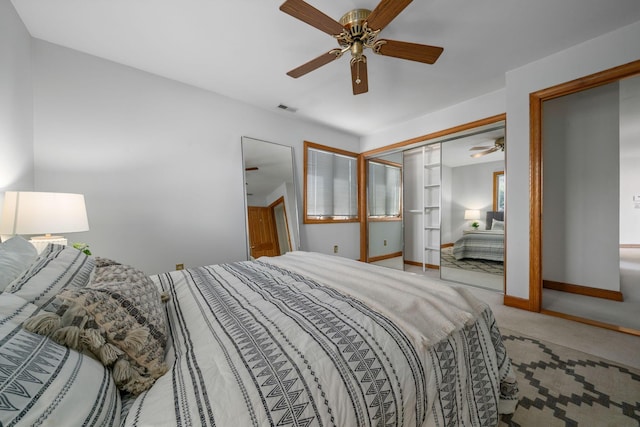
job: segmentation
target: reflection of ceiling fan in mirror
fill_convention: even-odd
[[[505,140],[503,136],[495,140],[493,146],[477,146],[470,148],[470,151],[483,150],[483,151],[476,153],[472,154],[471,157],[476,158],[498,151],[504,151]]]
[[[413,0],[381,0],[373,11],[365,9],[355,9],[348,12],[338,22],[302,0],[287,0],[281,5],[280,10],[334,37],[341,48],[333,49],[287,73],[290,77],[297,78],[310,72],[340,57],[346,52],[351,51],[351,69],[353,94],[357,95],[368,91],[367,59],[363,52],[367,47],[377,54],[431,64],[436,61],[442,52],[444,48],[432,46],[377,38],[380,31],[388,25]]]

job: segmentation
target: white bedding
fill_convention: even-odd
[[[191,269],[152,276],[157,285],[171,296],[166,306],[171,335],[167,360],[171,370],[132,403],[125,426],[195,425],[212,426],[312,425],[335,426],[497,425],[500,412],[513,412],[517,401],[515,377],[490,309],[465,291],[431,282],[425,278],[326,255],[297,252],[280,257]]]

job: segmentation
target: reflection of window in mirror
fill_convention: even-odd
[[[504,171],[498,171],[493,173],[493,211],[504,211],[505,203],[505,182]]]
[[[369,179],[368,186],[368,217],[372,220],[402,220],[402,165],[397,163],[379,159],[368,161],[368,173]]]
[[[358,207],[358,190],[357,186],[358,170],[357,154],[342,150],[305,141],[304,146],[304,223],[359,222]]]

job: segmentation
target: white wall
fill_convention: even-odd
[[[543,280],[572,284],[616,291],[620,291],[619,223],[619,86],[616,82],[607,85],[546,101],[543,106],[544,173],[543,194]]]
[[[360,151],[366,151],[432,133],[496,115],[505,113],[506,109],[504,90],[498,90],[444,109],[397,125],[382,131],[361,138]]]
[[[506,174],[507,178],[506,194],[508,231],[506,244],[508,264],[506,282],[507,295],[528,299],[529,295],[529,94],[538,90],[640,59],[640,21],[574,47],[511,71],[506,74],[506,88],[415,119],[363,138],[361,142],[361,150],[369,150],[431,133],[502,113],[507,112],[507,127]]]
[[[358,138],[328,128],[287,117],[284,113],[266,112],[209,92],[42,41],[34,41],[35,78],[35,187],[42,191],[63,191],[85,193],[91,231],[67,236],[70,240],[88,242],[94,253],[128,262],[151,274],[174,269],[176,263],[193,266],[246,259],[243,172],[241,153],[241,135],[248,135],[294,147],[296,161],[295,170],[298,183],[302,182],[302,144],[304,139],[357,152]],[[330,253],[334,244],[340,245],[340,255],[359,258],[359,224],[333,225],[302,226],[302,249]]]
[[[31,45],[31,38],[10,1],[0,0],[0,208],[5,190],[34,190],[33,141],[32,125],[33,119]]]
[[[368,254],[369,258],[387,255],[403,251],[403,244],[402,221],[368,221],[368,234],[369,238],[368,245]]]
[[[442,178],[441,187],[441,244],[455,242],[456,239],[452,231],[454,222],[452,213],[454,200],[452,195],[453,193],[452,189],[453,181],[453,168],[443,165],[442,167],[441,180]]]

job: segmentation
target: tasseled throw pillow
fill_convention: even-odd
[[[24,325],[25,329],[39,334],[51,336],[56,342],[74,349],[91,353],[106,366],[111,367],[114,380],[120,389],[137,394],[151,387],[157,378],[163,375],[168,369],[164,361],[164,357],[167,337],[167,328],[160,293],[149,277],[137,274],[134,280],[95,282],[85,288],[65,290],[56,296],[62,304],[56,313],[43,313],[26,321]],[[114,269],[131,268],[127,266],[110,266]]]

